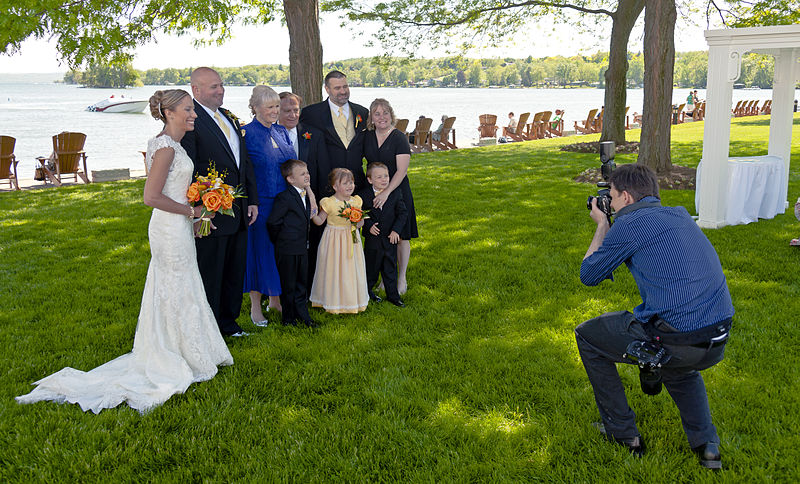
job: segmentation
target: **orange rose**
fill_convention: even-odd
[[[344,208],[341,213],[341,216],[348,219],[351,213],[351,208],[350,207]]]
[[[222,198],[222,208],[226,210],[231,209],[234,198],[231,194],[230,192],[225,192],[225,193]]]
[[[200,200],[200,194],[199,187],[197,182],[191,184],[189,188],[187,193],[187,197],[190,202],[196,202]]]
[[[211,212],[215,212],[219,210],[223,202],[223,198],[217,191],[212,191],[207,193],[202,196],[203,203],[207,211]]]
[[[349,216],[349,220],[354,223],[361,221],[363,215],[363,211],[361,209],[354,207],[352,207]]]

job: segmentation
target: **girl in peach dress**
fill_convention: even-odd
[[[312,219],[318,226],[327,221],[318,249],[316,270],[313,281],[310,299],[313,307],[321,307],[331,313],[357,313],[365,310],[369,301],[366,278],[365,262],[361,238],[357,231],[363,224],[363,220],[354,227],[348,219],[340,216],[340,211],[348,205],[358,208],[362,206],[361,197],[352,195],[355,186],[352,172],[343,168],[336,168],[329,174],[329,182],[335,192],[333,196],[324,198],[319,203],[319,212]],[[354,238],[352,230],[356,230]]]

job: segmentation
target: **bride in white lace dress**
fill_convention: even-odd
[[[218,365],[230,365],[234,362],[221,335],[207,300],[196,260],[192,218],[199,216],[200,207],[192,208],[188,203],[186,193],[192,180],[193,163],[179,143],[185,132],[194,128],[195,115],[191,98],[184,90],[156,91],[150,101],[152,116],[165,122],[164,132],[149,141],[146,156],[149,172],[144,191],[144,203],[154,208],[149,226],[151,260],[145,284],[132,352],[128,353],[87,372],[67,367],[35,383],[36,387],[31,393],[16,398],[21,404],[46,400],[79,404],[83,410],[98,413],[105,408],[112,408],[124,402],[143,413],[163,403],[173,395],[185,392],[192,383],[208,380],[215,376]]]

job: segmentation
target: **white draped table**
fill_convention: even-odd
[[[766,155],[749,157],[730,157],[728,168],[728,203],[725,222],[729,225],[745,224],[756,222],[759,218],[770,219],[777,215],[785,212],[786,194],[783,189],[784,173],[784,162],[779,156]],[[702,175],[702,161],[698,166],[696,176],[696,186],[700,187],[700,179]],[[699,213],[700,200],[699,191],[696,191],[695,204]]]

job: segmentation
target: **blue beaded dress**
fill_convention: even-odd
[[[259,210],[256,222],[248,227],[247,263],[244,286],[244,292],[256,291],[269,296],[278,296],[282,293],[275,259],[274,248],[267,231],[266,221],[272,209],[275,196],[288,187],[281,174],[280,167],[283,162],[296,157],[286,128],[277,124],[267,127],[254,118],[254,120],[243,127],[245,134],[244,138],[249,157],[254,168],[259,198]]]

